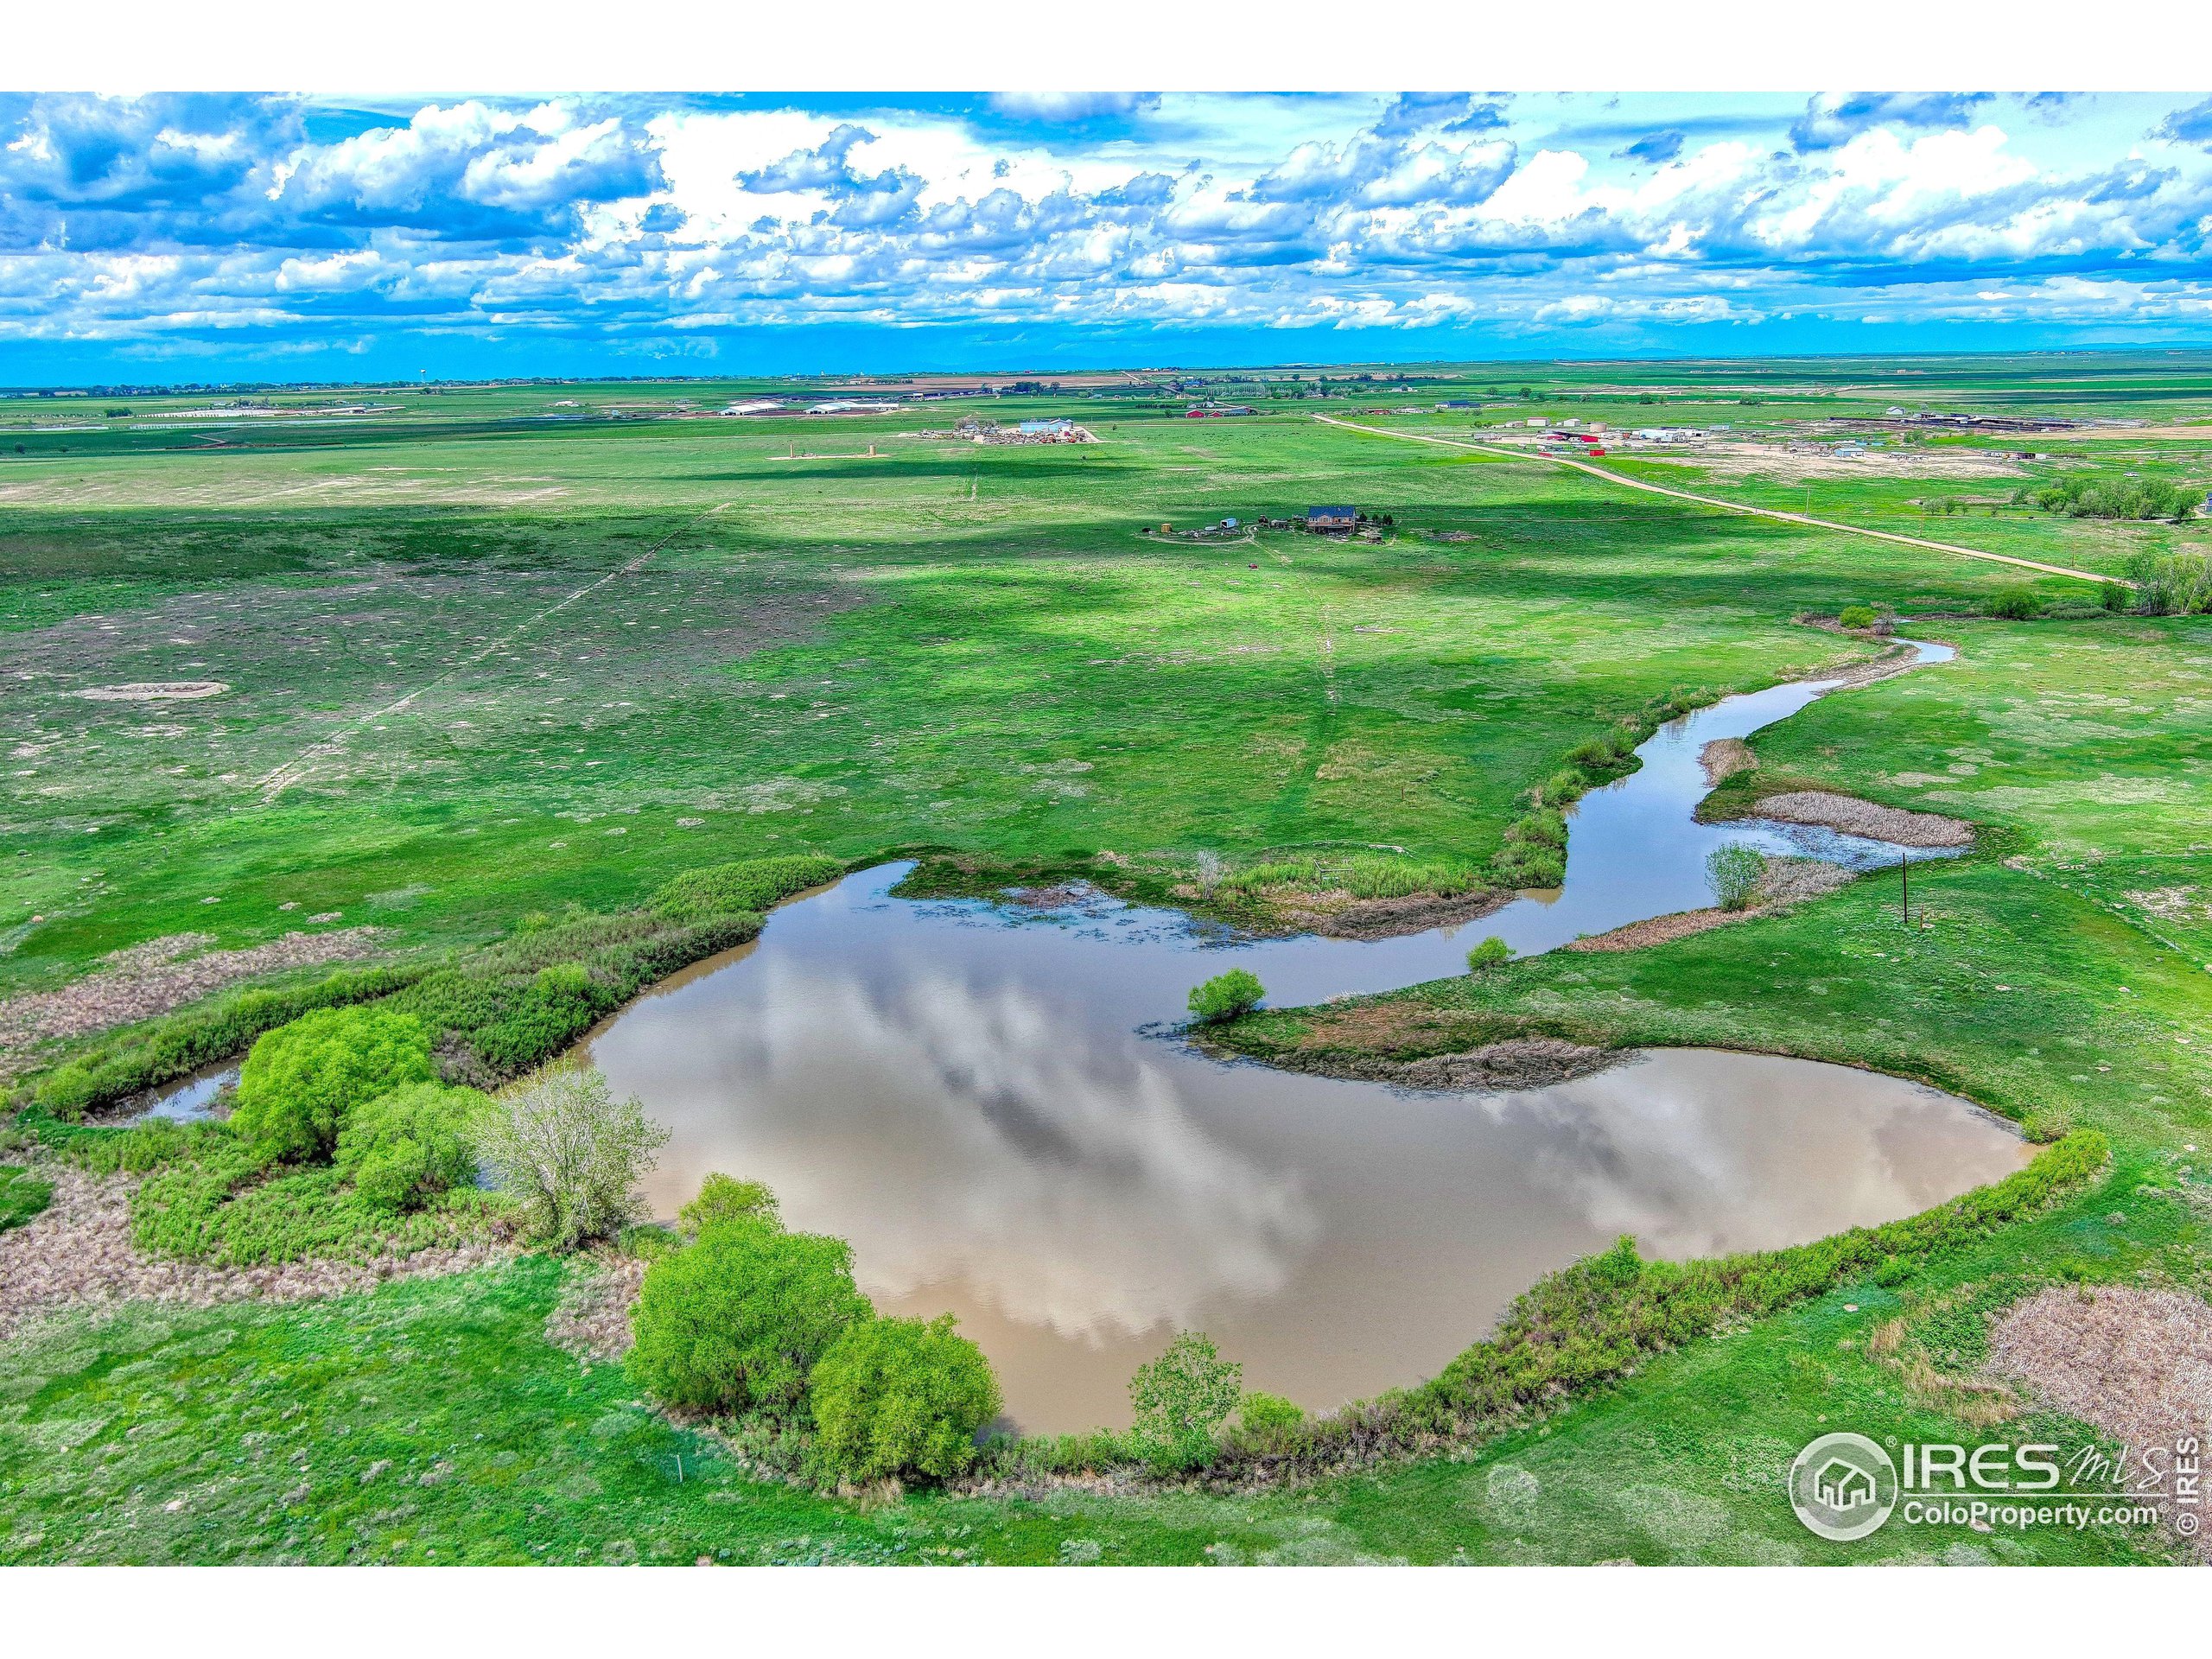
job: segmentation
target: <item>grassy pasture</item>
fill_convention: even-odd
[[[583,1366],[545,1338],[565,1269],[545,1259],[323,1303],[77,1313],[0,1348],[0,1560],[2158,1561],[2166,1540],[2111,1529],[1995,1537],[1891,1527],[1856,1547],[1821,1544],[1789,1512],[1779,1471],[1823,1425],[1967,1440],[1983,1313],[2052,1281],[2207,1287],[2202,1141],[2212,1125],[2212,811],[2204,743],[2208,619],[1971,620],[2016,572],[1639,498],[1542,463],[1457,456],[1317,426],[1320,409],[1455,435],[1516,411],[1368,413],[1454,396],[1636,423],[1758,423],[1880,409],[1900,397],[1890,362],[1477,368],[1392,395],[1392,375],[1238,422],[1179,422],[1180,400],[1135,391],[1075,404],[1099,447],[995,450],[899,436],[953,413],[742,424],[606,419],[746,386],[523,387],[409,395],[402,414],[359,427],[220,430],[231,447],[186,449],[180,432],[0,433],[0,620],[14,673],[1,681],[0,995],[60,986],[117,948],[190,929],[238,947],[302,926],[381,925],[401,950],[484,940],[529,912],[632,905],[681,868],[765,854],[931,846],[1016,860],[1116,849],[1255,858],[1326,841],[1384,844],[1434,861],[1482,860],[1568,748],[1662,696],[1759,686],[1864,649],[1791,620],[1860,600],[1935,613],[1960,660],[1828,698],[1754,741],[1762,764],[1715,800],[1725,813],[1786,782],[1971,817],[1983,830],[1973,856],[1914,872],[1916,931],[1878,876],[1796,911],[1620,956],[1564,952],[1376,999],[1406,1052],[1514,1026],[1607,1041],[1728,1044],[1873,1065],[1947,1085],[2003,1112],[2106,1130],[2114,1163],[2087,1192],[1890,1285],[1861,1284],[1673,1355],[1480,1448],[1277,1492],[845,1503],[751,1480],[709,1444],[645,1412],[618,1369]],[[1912,402],[2172,422],[2212,395],[2203,360],[2145,356],[2063,372],[2050,359],[1916,360]],[[2095,524],[2009,508],[1926,519],[1927,534],[2029,557],[2114,570],[2134,546],[2202,546],[2196,527]],[[1159,542],[1137,531],[1338,500],[1396,515],[1392,541]],[[2024,469],[2196,467],[2194,438],[2111,436],[1966,445],[2063,452]],[[1917,532],[1923,481],[1815,482],[1816,512]],[[1332,1038],[1338,1010],[1278,1010],[1230,1028],[1252,1053]],[[1650,461],[1700,490],[1795,507],[1804,486]],[[159,705],[82,700],[89,687],[219,679],[223,696]],[[2075,1440],[2083,1432],[2024,1404],[2002,1433]],[[875,442],[877,461],[777,460]],[[1047,397],[986,411],[1068,413]]]
[[[1631,499],[1542,463],[1465,459],[1330,429],[1288,412],[1238,423],[1104,418],[1097,447],[993,449],[899,438],[912,416],[841,423],[524,424],[454,436],[433,423],[303,446],[105,455],[0,467],[0,622],[19,668],[0,694],[10,764],[0,803],[0,988],[48,985],[121,946],[188,928],[250,944],[321,914],[387,927],[396,945],[483,938],[529,910],[631,901],[672,866],[803,849],[857,856],[917,843],[1014,857],[1112,849],[1248,855],[1325,840],[1386,843],[1425,859],[1486,859],[1530,786],[1576,741],[1677,689],[1738,689],[1808,670],[1854,648],[1789,620],[1860,599],[1970,610],[2005,578],[1899,550]],[[1228,544],[1147,540],[1140,526],[1290,512],[1338,498],[1395,512],[1403,532],[1381,545],[1272,534]],[[232,688],[203,702],[98,702],[73,694],[102,686],[194,678]],[[880,461],[779,461],[790,432],[820,448],[876,439]]]

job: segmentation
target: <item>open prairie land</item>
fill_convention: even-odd
[[[1821,789],[1972,823],[1967,855],[1913,871],[1910,929],[1890,876],[1642,950],[1560,952],[1367,999],[1247,1014],[1219,1039],[1258,1060],[1420,1057],[1511,1036],[1767,1050],[1937,1083],[2047,1139],[2100,1131],[2110,1161],[2038,1212],[1633,1363],[1449,1445],[1274,1483],[1039,1479],[982,1494],[840,1497],[761,1478],[721,1440],[648,1410],[620,1367],[580,1360],[548,1332],[588,1268],[531,1254],[334,1297],[77,1308],[0,1335],[0,1560],[2165,1560],[2188,1548],[2155,1527],[2002,1535],[1897,1527],[1849,1548],[1817,1541],[1792,1516],[1781,1473],[1823,1423],[1880,1420],[1910,1440],[2122,1435],[1993,1368],[1991,1320],[2053,1286],[2206,1294],[2212,1193],[2212,616],[2139,614],[2121,589],[1644,495],[1553,462],[1394,442],[1312,418],[1491,442],[1511,418],[1730,428],[1723,444],[1608,454],[1621,475],[2124,579],[2145,556],[2203,555],[2208,522],[2066,517],[2022,498],[2069,476],[2212,486],[2212,372],[2198,357],[2143,358],[1528,365],[1314,381],[1229,375],[832,417],[682,418],[771,385],[741,383],[402,390],[371,416],[158,416],[208,401],[131,399],[129,417],[0,404],[0,1043],[21,1105],[57,1065],[219,992],[300,985],[343,963],[415,972],[583,912],[626,912],[684,870],[773,855],[948,854],[973,869],[1208,872],[1330,848],[1481,872],[1580,744],[1679,708],[1875,657],[1881,642],[1832,625],[1854,604],[1959,648],[1956,661],[1838,692],[1758,734],[1705,814],[1751,816],[1763,794]],[[1880,422],[1904,379],[1915,406],[2103,425],[1892,433],[1876,467],[1832,457],[1851,419]],[[942,431],[968,413],[1076,416],[1096,443],[989,447]],[[1370,540],[1251,526],[1331,502],[1389,517]],[[1252,404],[1250,417],[1182,419],[1198,395]]]

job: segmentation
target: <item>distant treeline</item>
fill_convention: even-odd
[[[2042,510],[2071,517],[2135,520],[2168,519],[2178,523],[2190,518],[2203,492],[2157,479],[2090,479],[2071,476],[2042,486],[2024,488],[2014,496],[2015,505],[2031,505]]]

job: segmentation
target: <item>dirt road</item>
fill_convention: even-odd
[[[1456,448],[1506,458],[1541,460],[1586,474],[1627,488],[1703,505],[1735,513],[1858,536],[2097,583],[2113,582],[2133,587],[2120,578],[1892,532],[1884,531],[1781,510],[1765,509],[1638,480],[1591,464],[1561,456],[1510,449],[1470,442],[1376,428],[1318,414],[1313,418],[1326,424],[1376,435]]]

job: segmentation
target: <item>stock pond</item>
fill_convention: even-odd
[[[1707,787],[1696,758],[1704,743],[1782,719],[1834,683],[1814,682],[1735,697],[1675,722],[1642,747],[1643,770],[1585,798],[1572,816],[1567,883],[1462,926],[1385,941],[1232,939],[1168,912],[1079,893],[1056,908],[892,898],[906,864],[868,869],[776,912],[758,942],[674,979],[617,1016],[589,1045],[593,1061],[673,1130],[648,1193],[667,1217],[715,1169],[770,1183],[791,1227],[849,1239],[860,1285],[887,1313],[955,1313],[998,1368],[1013,1425],[1031,1433],[1126,1423],[1126,1379],[1179,1328],[1205,1329],[1247,1382],[1319,1409],[1433,1375],[1537,1277],[1630,1232],[1647,1252],[1676,1258],[1790,1243],[1911,1213],[2019,1167],[2025,1149],[2005,1126],[1952,1096],[1878,1074],[1785,1058],[1711,1051],[1654,1051],[1608,1071],[1545,1088],[1491,1095],[1421,1093],[1207,1059],[1173,1034],[1190,986],[1234,964],[1253,969],[1281,1005],[1459,973],[1470,943],[1498,933],[1523,951],[1710,901],[1703,859],[1725,839],[1860,863],[1896,862],[1899,849],[1770,825],[1699,826],[1689,815]]]

